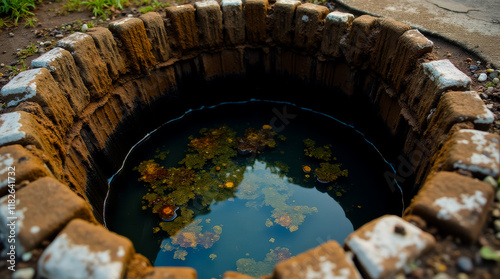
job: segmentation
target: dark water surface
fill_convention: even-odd
[[[376,148],[355,129],[331,117],[288,103],[252,100],[247,102],[225,103],[211,107],[191,111],[178,119],[167,123],[134,148],[127,158],[120,172],[112,178],[105,209],[106,224],[109,229],[131,239],[137,251],[147,257],[157,266],[190,266],[197,269],[199,278],[219,278],[226,270],[235,270],[254,276],[270,273],[275,263],[305,251],[333,238],[342,244],[347,235],[365,223],[384,214],[400,215],[403,208],[400,191],[393,192],[389,188],[383,174],[393,170]],[[196,198],[177,210],[180,220],[189,220],[172,235],[161,229],[161,218],[144,205],[143,198],[148,192],[149,183],[139,181],[142,173],[133,169],[145,161],[153,160],[166,169],[180,166],[179,162],[186,156],[186,149],[191,140],[200,136],[199,130],[227,127],[241,137],[248,128],[261,129],[265,125],[272,126],[277,134],[273,136],[277,145],[273,148],[266,148],[257,154],[239,154],[230,160],[235,167],[226,173],[219,188],[206,193],[212,196],[218,191],[216,200],[201,204]],[[332,163],[341,165],[341,169],[347,169],[349,175],[328,183],[318,183],[313,171],[320,167],[321,160],[305,156],[304,139],[313,139],[318,147],[331,144]],[[309,174],[303,171],[304,165],[313,168]],[[187,210],[191,211],[193,216],[186,218]]]

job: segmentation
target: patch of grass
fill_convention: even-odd
[[[29,45],[26,49],[23,49],[17,53],[17,56],[21,58],[22,60],[39,52],[38,46],[32,43],[30,43],[30,47]]]
[[[151,5],[141,8],[140,7],[140,12],[144,14],[145,13],[153,11],[157,11],[161,9],[162,8],[170,6],[170,3],[163,3],[158,0],[154,0],[153,3],[149,0],[145,0],[146,1],[152,4],[150,4]],[[145,1],[143,0],[143,2]]]
[[[36,0],[0,0],[0,14],[8,17],[17,27],[19,19],[26,18],[30,16],[34,16],[34,13],[30,10],[35,9],[35,4]]]
[[[27,28],[34,28],[35,26],[35,22],[39,21],[38,20],[36,17],[32,17],[27,19],[25,25],[23,25]]]
[[[97,17],[101,17],[101,18],[105,19],[110,16],[112,12],[111,13],[112,8],[115,9],[123,10],[123,8],[129,5],[129,0],[86,0],[88,1],[80,2],[84,5]]]
[[[21,59],[16,65],[12,66],[5,66],[6,68],[10,70],[9,80],[13,78],[21,72],[27,70],[27,67],[24,59]],[[18,70],[17,65],[21,65],[21,69],[19,69]]]
[[[68,0],[66,4],[62,7],[63,9],[69,12],[82,11],[83,2],[80,0]]]

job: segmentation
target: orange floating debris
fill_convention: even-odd
[[[302,170],[306,173],[310,173],[311,171],[311,167],[306,165],[305,164],[302,168]]]
[[[174,220],[177,216],[176,211],[179,207],[178,207],[174,205],[164,205],[163,208],[162,206],[158,212],[161,219],[165,221],[170,221]]]

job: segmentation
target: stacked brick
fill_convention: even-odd
[[[421,189],[405,214],[418,216],[442,230],[470,242],[476,241],[494,196],[491,187],[479,180],[487,176],[499,178],[500,136],[487,133],[495,117],[473,91],[469,91],[470,79],[446,60],[434,60],[428,56],[434,45],[418,31],[400,22],[366,15],[356,18],[349,13],[331,12],[325,7],[292,0],[281,0],[274,4],[272,13],[268,0],[224,0],[220,3],[209,1],[167,8],[165,15],[153,13],[112,22],[109,29],[99,27],[59,40],[58,47],[32,61],[32,69],[21,73],[2,88],[1,95],[6,104],[0,115],[0,225],[0,231],[7,233],[8,201],[8,179],[6,169],[16,166],[17,216],[23,223],[16,228],[18,256],[38,247],[45,241],[51,241],[38,262],[37,271],[40,276],[50,278],[67,278],[69,274],[83,278],[124,278],[135,252],[130,240],[106,230],[96,221],[101,218],[90,208],[99,204],[101,190],[87,189],[96,153],[110,155],[109,143],[118,128],[140,107],[147,107],[167,96],[195,72],[207,80],[244,75],[255,71],[272,72],[342,90],[348,94],[366,94],[379,109],[380,115],[395,134],[404,135],[406,139],[404,150],[411,159]],[[384,278],[394,276],[435,244],[434,238],[398,216],[383,216],[361,227],[346,239],[344,248],[332,240],[276,266],[272,278],[288,278],[305,272],[318,278],[360,278],[361,274],[370,278]],[[197,278],[193,268],[151,268],[144,278]],[[223,278],[249,278],[234,272],[227,272]]]

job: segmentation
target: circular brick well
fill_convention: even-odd
[[[6,105],[0,113],[0,226],[5,256],[9,251],[10,220],[16,216],[15,247],[17,261],[35,269],[38,277],[49,278],[112,278],[197,278],[193,269],[172,267],[148,267],[145,258],[136,253],[130,240],[106,230],[102,225],[102,207],[107,191],[107,178],[115,171],[131,146],[153,129],[186,107],[255,97],[239,87],[273,84],[275,95],[258,97],[304,103],[311,107],[329,102],[331,96],[304,92],[302,96],[290,96],[284,85],[297,84],[306,88],[322,88],[331,93],[368,102],[394,139],[398,139],[396,173],[388,179],[388,186],[411,181],[404,192],[417,193],[402,217],[387,215],[372,221],[350,234],[342,248],[336,241],[329,241],[276,266],[270,278],[306,277],[307,273],[323,278],[334,274],[356,279],[359,272],[370,278],[386,278],[395,275],[435,245],[436,239],[408,221],[419,218],[468,242],[476,241],[494,197],[493,187],[481,181],[488,175],[498,180],[500,136],[487,132],[495,118],[475,92],[469,91],[471,80],[448,60],[436,60],[431,54],[434,44],[417,30],[395,20],[328,11],[327,7],[285,0],[270,5],[267,0],[224,0],[220,3],[210,1],[166,8],[166,14],[150,13],[109,23],[109,28],[91,28],[85,33],[77,32],[58,42],[58,47],[34,60],[30,70],[22,72],[1,89]],[[222,83],[235,89],[228,95],[212,90]],[[247,278],[240,274],[228,271],[223,278]],[[15,173],[15,187],[11,191],[9,177]],[[15,189],[15,201],[9,205]]]

